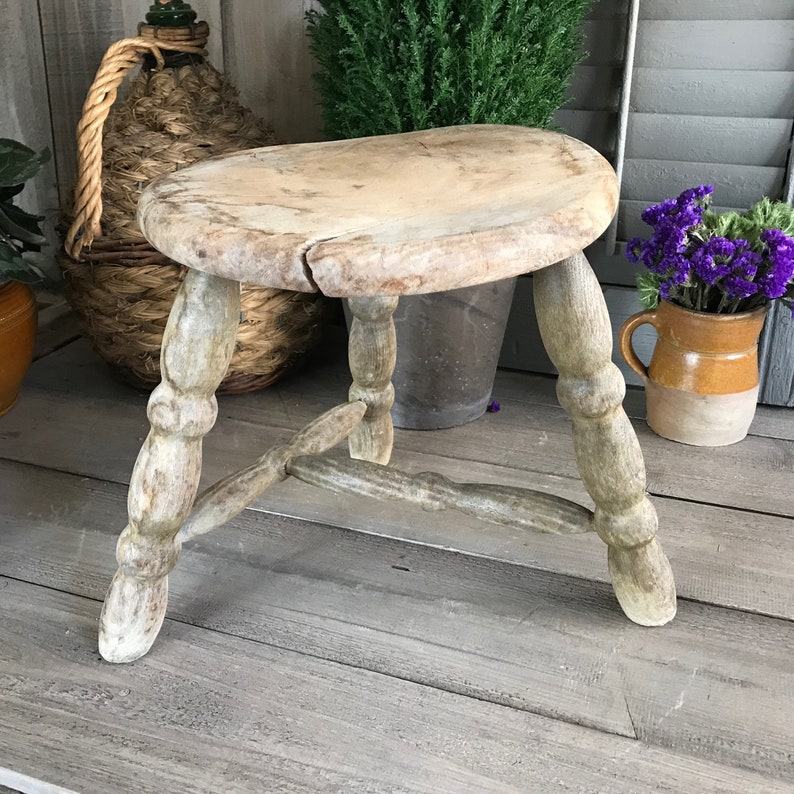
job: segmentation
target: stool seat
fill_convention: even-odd
[[[618,193],[616,175],[606,160],[588,145],[560,133],[518,126],[470,125],[359,139],[260,148],[209,160],[152,181],[140,199],[138,217],[142,231],[157,249],[176,261],[206,273],[260,285],[343,297],[426,293],[484,283],[543,268],[584,248],[607,227],[615,211]]]

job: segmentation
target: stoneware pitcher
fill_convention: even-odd
[[[660,436],[684,443],[701,446],[721,446],[738,442],[746,436],[755,413],[758,393],[758,339],[769,306],[749,312],[733,314],[716,314],[691,311],[662,300],[656,309],[640,312],[628,318],[619,331],[619,345],[622,356],[643,381],[646,392],[648,425]],[[632,346],[632,333],[642,324],[652,324],[659,336],[648,368],[641,362]]]

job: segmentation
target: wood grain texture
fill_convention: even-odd
[[[671,568],[655,536],[658,525],[657,513],[645,494],[646,479],[643,457],[636,435],[622,407],[626,387],[622,376],[610,358],[612,343],[609,317],[598,282],[584,255],[580,253],[535,274],[535,304],[540,333],[549,356],[559,372],[557,394],[562,406],[571,416],[577,468],[595,505],[594,529],[609,547],[609,570],[617,598],[628,617],[641,625],[660,626],[671,620],[676,612],[675,588]]]
[[[80,331],[74,312],[60,293],[45,294],[46,300],[39,290],[35,290],[38,311],[36,341],[36,346],[34,352],[34,360],[47,355],[60,348],[77,340],[80,336]]]
[[[7,640],[0,672],[4,718],[0,730],[4,756],[20,773],[82,791],[119,790],[190,792],[217,790],[232,792],[432,792],[458,794],[541,790],[551,778],[560,790],[634,792],[639,788],[684,793],[706,789],[725,792],[767,791],[773,794],[792,790],[784,781],[534,715],[234,637],[168,621],[168,648],[125,670],[102,664],[84,641],[95,619],[95,602],[4,579],[3,619]]]
[[[272,448],[252,464],[218,481],[203,492],[196,500],[192,512],[177,534],[177,540],[183,543],[198,535],[204,534],[224,524],[243,510],[272,485],[287,478],[289,465],[295,457],[318,455],[345,439],[362,420],[367,406],[359,400],[338,406],[324,413],[297,433],[285,444]]]
[[[665,544],[677,574],[679,591],[688,598],[769,614],[794,617],[794,533],[790,530],[794,507],[790,491],[793,428],[787,409],[759,408],[752,436],[734,447],[703,454],[654,436],[644,424],[644,395],[631,389],[625,402],[643,446],[652,494],[664,529]],[[128,484],[134,459],[146,434],[145,397],[112,380],[106,366],[92,355],[85,341],[56,352],[31,368],[19,405],[4,418],[0,433],[0,456]],[[393,464],[409,472],[435,470],[453,479],[473,479],[534,488],[590,505],[574,467],[569,423],[557,403],[552,379],[499,371],[494,396],[502,402],[501,413],[487,415],[465,427],[430,433],[398,431]],[[258,509],[444,547],[524,565],[606,581],[606,572],[599,540],[591,536],[570,539],[535,537],[527,547],[525,536],[495,525],[484,533],[482,523],[461,515],[448,522],[443,513],[432,517],[413,507],[382,504],[374,512],[368,499],[350,497],[343,499],[292,481],[270,490]],[[345,397],[349,382],[344,344],[324,348],[311,369],[262,393],[223,400],[216,430],[205,438],[204,481],[206,485],[238,468],[241,459],[253,459],[266,447],[285,441],[296,428]],[[113,437],[112,447],[102,442]]]
[[[759,342],[759,359],[760,383],[759,402],[769,404],[790,407],[794,406],[794,362],[790,353],[794,347],[794,326],[790,310],[777,302],[771,308]]]
[[[632,625],[620,613],[607,586],[449,552],[284,518],[262,519],[246,510],[222,533],[194,541],[171,576],[170,615],[178,620],[223,632],[228,647],[239,636],[518,710],[538,713],[643,740],[658,746],[783,778],[792,771],[790,713],[794,691],[789,653],[793,624],[683,601],[677,620],[654,633]],[[24,496],[2,501],[14,510],[6,521],[13,556],[3,559],[3,574],[101,598],[104,568],[112,564],[113,538],[106,517],[124,512],[124,488],[48,472],[49,491],[61,509],[53,513],[45,503],[33,508]],[[171,633],[141,664],[158,666],[175,651],[179,671],[203,678],[227,678],[211,655],[184,656]],[[90,631],[72,634],[73,648],[94,655]],[[242,671],[232,681],[245,682]]]
[[[19,773],[7,768],[3,767],[0,770],[0,794],[78,794],[72,790],[49,783],[37,778]]]
[[[348,359],[353,382],[348,394],[349,400],[362,400],[367,406],[367,411],[362,421],[352,432],[348,440],[350,456],[357,459],[383,464],[388,464],[392,452],[394,431],[390,410],[394,402],[394,388],[391,381],[396,362],[396,333],[393,316],[399,300],[395,297],[376,297],[372,298],[351,298],[348,303],[352,316],[348,347]]]
[[[167,604],[167,575],[178,560],[180,545],[177,533],[188,517],[197,492],[201,472],[202,438],[213,426],[218,412],[214,393],[226,373],[234,348],[240,312],[240,284],[195,271],[189,271],[180,287],[164,333],[161,360],[162,381],[150,395],[147,412],[151,428],[135,463],[128,493],[128,523],[118,541],[117,552],[118,569],[109,588],[100,619],[99,648],[103,658],[113,662],[131,662],[147,652],[160,630]]]
[[[341,494],[360,495],[415,504],[428,511],[453,509],[484,521],[536,532],[555,534],[581,534],[592,530],[592,512],[571,501],[537,491],[493,484],[454,482],[437,473],[427,472],[413,475],[363,460],[351,460],[348,456],[325,455],[314,457],[298,457],[286,463],[288,472],[302,481]]]
[[[305,14],[308,10],[320,8],[317,0],[269,0],[264,14],[261,0],[222,0],[226,70],[239,90],[245,103],[271,126],[284,143],[295,143],[322,140],[319,101],[311,76],[314,69],[306,34]]]
[[[206,161],[157,179],[142,192],[137,218],[144,234],[158,250],[184,265],[235,280],[338,297],[420,294],[490,282],[545,267],[594,241],[612,218],[618,197],[615,172],[597,152],[579,141],[555,132],[508,125],[463,125],[394,135],[259,149]]]

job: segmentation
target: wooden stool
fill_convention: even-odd
[[[618,600],[628,618],[643,625],[661,625],[673,618],[677,606],[671,569],[656,539],[657,514],[645,495],[645,467],[636,435],[621,406],[626,384],[611,360],[611,328],[601,289],[581,250],[606,228],[617,206],[617,179],[608,163],[585,144],[561,134],[522,127],[474,125],[355,140],[269,147],[204,162],[155,181],[140,198],[139,219],[145,236],[163,253],[190,268],[170,316],[162,350],[162,381],[149,400],[150,432],[137,459],[128,494],[129,522],[117,543],[118,568],[101,613],[99,652],[111,662],[129,662],[147,653],[161,626],[167,604],[167,574],[176,564],[182,543],[233,518],[272,483],[290,476],[337,491],[408,500],[433,509],[454,508],[484,519],[531,530],[558,533],[596,531],[608,546],[609,571]],[[439,291],[493,281],[534,270],[536,308],[543,341],[560,374],[556,393],[572,420],[578,470],[596,506],[594,513],[567,500],[520,488],[454,483],[437,474],[411,476],[386,467],[394,440],[390,414],[396,346],[392,315],[400,295]],[[217,408],[214,392],[225,373],[234,346],[241,281],[348,298],[353,315],[349,357],[353,382],[348,402],[325,413],[284,444],[198,495],[202,438],[214,424]],[[348,436],[350,457],[326,452]]]

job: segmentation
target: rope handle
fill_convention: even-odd
[[[111,45],[104,55],[85,100],[77,130],[78,175],[74,193],[74,217],[66,236],[64,249],[72,259],[79,259],[83,248],[90,247],[96,235],[101,233],[102,189],[103,127],[124,77],[138,64],[143,53],[151,53],[156,62],[158,71],[165,66],[163,50],[203,55],[206,36],[197,35],[190,40],[179,41],[166,38],[155,40],[141,36],[119,40]],[[194,27],[201,28],[205,22]]]

